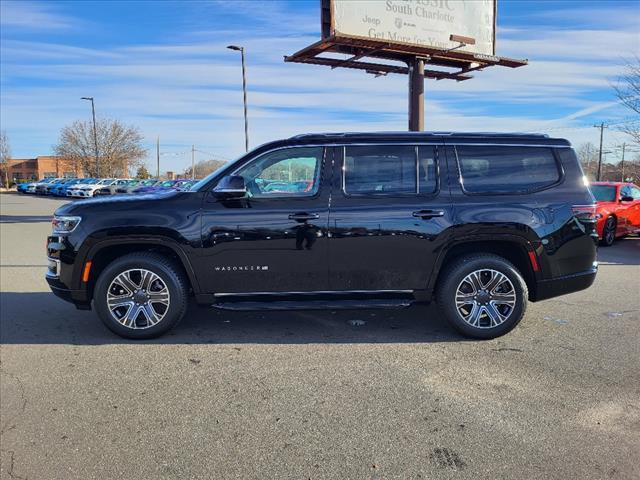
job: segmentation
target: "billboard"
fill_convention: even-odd
[[[323,11],[323,37],[372,39],[396,44],[451,49],[459,46],[459,42],[453,42],[448,38],[452,35],[475,38],[475,44],[456,49],[455,51],[495,56],[496,0],[329,0],[329,6],[325,1]]]

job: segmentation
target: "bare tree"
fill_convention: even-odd
[[[8,163],[12,155],[10,146],[8,138],[4,130],[0,132],[0,169],[4,175],[4,185],[7,189],[9,185],[8,170],[9,168]]]
[[[81,166],[86,175],[95,176],[100,175],[109,177],[116,176],[125,177],[129,175],[129,169],[140,166],[147,152],[142,145],[143,137],[137,127],[124,125],[117,120],[105,119],[99,119],[96,124],[97,136],[99,169],[96,163],[92,121],[76,121],[62,129],[58,143],[54,148],[57,154],[72,161]]]
[[[197,162],[194,167],[195,173],[195,178],[198,179],[202,178],[225,165],[227,162],[223,160],[214,159],[210,159]],[[184,170],[184,178],[191,178],[192,174],[191,167]]]
[[[636,144],[640,144],[640,57],[636,56],[634,60],[626,64],[624,74],[619,77],[617,84],[613,87],[617,97],[624,106],[631,110],[633,117],[631,120],[620,125],[619,129],[630,136]]]
[[[589,142],[580,145],[576,150],[577,155],[581,164],[583,171],[588,178],[592,180],[595,180],[597,174],[598,158],[598,148],[593,144]]]

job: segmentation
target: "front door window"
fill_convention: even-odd
[[[279,150],[265,154],[241,169],[237,174],[243,177],[250,197],[262,198],[314,196],[318,191],[319,184],[318,179],[320,166],[322,162],[323,147],[299,147]]]

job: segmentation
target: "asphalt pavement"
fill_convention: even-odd
[[[81,311],[51,295],[45,281],[45,243],[53,210],[65,201],[2,193],[0,201],[0,478],[5,479],[440,479],[640,479],[640,238],[626,238],[599,252],[600,268],[595,285],[585,291],[530,305],[526,319],[509,335],[490,341],[472,341],[459,336],[440,317],[435,306],[415,306],[402,310],[259,312],[222,312],[193,307],[177,329],[158,340],[135,342],[117,338],[102,325],[93,312]]]

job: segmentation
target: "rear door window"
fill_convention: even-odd
[[[437,175],[435,149],[431,146],[373,145],[369,146],[345,146],[343,186],[345,193],[349,195],[413,195],[434,193],[437,188]]]
[[[551,148],[539,147],[466,146],[457,146],[456,150],[463,188],[465,192],[476,194],[512,194],[523,193],[542,189],[557,183],[560,179],[561,174],[556,160]]]

